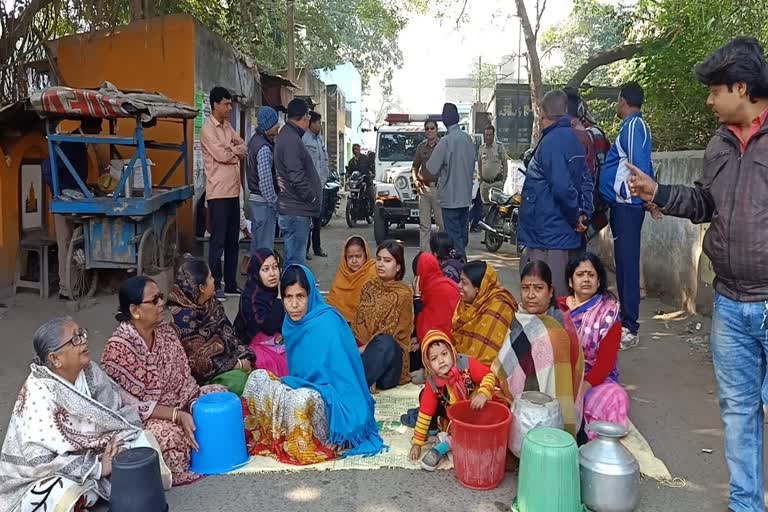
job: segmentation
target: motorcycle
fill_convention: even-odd
[[[336,213],[337,208],[340,202],[340,189],[339,178],[335,173],[331,173],[323,189],[323,204],[320,218],[321,222],[321,226],[325,226],[329,223],[331,219]]]
[[[349,195],[346,207],[346,221],[349,228],[354,227],[358,220],[364,220],[370,225],[373,220],[373,185],[370,172],[366,171],[356,170],[351,173],[348,181],[349,189]]]
[[[517,241],[517,236],[519,217],[519,210],[522,198],[520,194],[511,195],[504,193],[502,189],[494,187],[489,190],[489,197],[490,207],[485,219],[479,222],[479,226],[485,231],[485,245],[489,252],[497,252],[505,241],[512,244],[520,255],[522,250]],[[521,173],[526,174],[522,169],[518,169]]]

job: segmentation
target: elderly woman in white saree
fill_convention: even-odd
[[[39,510],[77,512],[95,504],[99,497],[109,500],[113,457],[124,449],[142,446],[151,446],[160,452],[155,440],[143,432],[136,405],[90,358],[87,343],[87,333],[70,318],[59,318],[48,322],[38,329],[34,337],[34,347],[37,355],[14,407],[0,456],[0,510],[16,512]],[[164,487],[170,488],[170,472],[160,458]]]

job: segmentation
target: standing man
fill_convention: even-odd
[[[613,237],[617,285],[621,310],[622,330],[621,349],[625,350],[638,345],[640,290],[640,256],[641,232],[645,214],[642,202],[638,197],[631,197],[627,183],[630,176],[628,164],[632,164],[654,179],[654,172],[651,159],[652,143],[651,130],[642,118],[641,109],[644,99],[644,92],[641,86],[633,81],[621,87],[617,109],[618,116],[623,119],[618,137],[609,151],[602,169],[599,187],[601,195],[610,208],[610,224]]]
[[[453,239],[457,250],[461,258],[466,259],[466,247],[468,243],[468,213],[472,200],[472,189],[475,159],[475,146],[470,136],[462,130],[458,124],[460,120],[456,105],[445,102],[442,113],[442,120],[447,129],[447,133],[437,144],[422,173],[425,178],[436,179],[445,230]]]
[[[323,196],[322,191],[329,177],[328,156],[325,143],[320,135],[321,129],[321,115],[311,110],[309,121],[309,129],[304,134],[302,139],[311,157],[314,166],[319,178],[321,191],[320,198],[321,205],[320,210],[322,211]],[[321,217],[319,213],[318,216],[312,218],[311,236],[307,240],[306,260],[311,260],[310,245],[311,244],[315,256],[322,257],[327,257],[327,253],[322,250],[320,233],[321,227]]]
[[[295,97],[287,106],[287,123],[277,135],[274,158],[280,193],[277,201],[279,225],[285,248],[285,267],[294,264],[304,264],[305,260],[307,241],[310,233],[311,219],[319,215],[321,210],[321,194],[320,179],[314,167],[311,156],[304,144],[302,138],[309,125],[309,109],[305,101]]]
[[[592,212],[592,181],[586,165],[584,148],[571,127],[571,118],[567,114],[567,97],[560,89],[547,92],[542,101],[542,137],[528,166],[522,192],[518,238],[520,244],[526,247],[520,263],[521,270],[529,261],[544,260],[551,268],[556,298],[569,294],[565,274],[566,266],[573,253],[582,247],[582,236]]]
[[[215,283],[217,299],[225,300],[227,295],[241,295],[236,280],[239,251],[241,178],[240,173],[240,161],[245,158],[247,151],[246,145],[230,124],[232,109],[232,96],[226,88],[216,86],[210,91],[210,101],[212,112],[201,128],[200,139],[206,178],[206,194],[210,224],[209,266]],[[222,291],[222,252],[224,256],[224,277],[225,286]]]
[[[277,199],[278,195],[277,180],[273,156],[275,138],[279,129],[277,112],[269,106],[261,106],[257,113],[257,130],[248,143],[248,155],[246,169],[248,187],[250,193],[248,202],[250,215],[252,238],[250,249],[251,255],[256,249],[265,248],[272,250],[274,246],[275,230],[277,219]]]
[[[489,192],[492,187],[503,189],[507,175],[508,163],[507,155],[502,144],[495,139],[495,126],[489,125],[484,130],[483,135],[484,143],[480,146],[478,154],[478,176],[480,183],[480,193],[483,206],[483,218],[487,214],[489,203]]]
[[[67,268],[67,255],[73,232],[73,222],[70,215],[54,214],[54,226],[57,244],[59,281],[59,300],[70,300],[69,277],[66,272]],[[87,184],[89,167],[87,144],[78,142],[62,142],[59,146],[84,184]],[[60,159],[57,165],[58,186],[60,195],[64,190],[71,190],[80,191],[80,186],[75,178]],[[78,130],[71,133],[75,134],[94,135],[101,133],[101,118],[84,118],[81,122]],[[53,185],[51,161],[50,157],[41,163],[42,182],[47,185],[53,195]]]
[[[433,120],[426,120],[424,124],[426,139],[417,146],[412,167],[412,178],[419,195],[420,239],[420,250],[427,253],[430,249],[429,242],[431,233],[433,216],[440,232],[444,230],[442,212],[439,201],[439,196],[435,180],[426,172],[424,172],[426,164],[438,142],[437,122]]]
[[[766,378],[766,361],[768,357],[768,211],[765,206],[768,195],[765,162],[768,158],[768,69],[763,48],[755,38],[740,37],[721,47],[696,68],[698,79],[709,88],[708,104],[721,124],[705,151],[703,173],[693,187],[681,185],[659,185],[638,166],[630,164],[629,190],[633,196],[657,206],[666,214],[690,219],[694,223],[712,222],[704,237],[703,248],[712,263],[716,277],[711,339],[712,358],[719,391],[720,411],[725,433],[725,457],[730,473],[729,510],[733,512],[764,512],[764,405],[768,400],[768,382]]]

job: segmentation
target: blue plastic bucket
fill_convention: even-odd
[[[228,392],[218,392],[205,395],[198,399],[193,408],[193,418],[196,426],[195,437],[200,447],[199,451],[191,450],[191,470],[199,474],[212,475],[226,473],[235,469],[247,463],[249,459],[246,446],[244,423],[241,402],[235,393]]]

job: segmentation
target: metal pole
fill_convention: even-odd
[[[519,21],[519,27],[518,34],[519,36],[518,41],[517,64],[517,83],[520,84],[521,60],[522,56],[521,52],[522,38],[522,23],[521,18],[518,17]]]
[[[287,62],[288,71],[287,69],[288,78],[292,83],[295,79],[295,42],[294,38],[295,26],[295,5],[294,0],[287,0],[287,33],[288,37]]]
[[[483,79],[482,72],[482,57],[481,55],[478,59],[478,97],[477,99],[478,103],[481,102],[482,88],[482,83]]]

